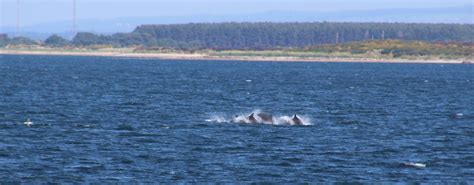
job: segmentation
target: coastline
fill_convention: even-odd
[[[22,50],[0,49],[0,55],[30,55],[73,56],[83,56],[106,57],[131,58],[146,59],[182,60],[192,60],[199,61],[203,60],[220,61],[232,61],[255,62],[343,62],[366,63],[392,63],[435,64],[466,64],[465,60],[459,59],[454,60],[442,59],[405,59],[385,58],[381,59],[377,58],[370,58],[362,57],[364,58],[350,57],[334,57],[330,56],[326,57],[315,57],[281,56],[245,56],[223,55],[214,55],[207,53],[197,53],[193,54],[189,53],[136,53],[130,52],[108,51],[60,51],[56,50],[52,51],[44,50],[45,51],[31,50]]]

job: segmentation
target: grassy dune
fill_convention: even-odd
[[[384,61],[388,62],[393,61],[406,62],[443,61],[451,61],[448,63],[465,63],[472,62],[474,57],[474,43],[432,43],[413,41],[388,40],[382,41],[375,41],[359,42],[330,45],[324,45],[301,48],[293,48],[257,51],[251,50],[183,50],[157,47],[153,48],[136,47],[120,48],[116,48],[109,46],[100,45],[84,48],[71,47],[53,48],[41,46],[31,46],[25,47],[20,46],[0,48],[0,54],[16,54],[71,55],[96,56],[136,57],[153,58],[178,59],[201,59],[218,60],[222,59],[227,60],[268,61]]]
[[[274,50],[262,51],[212,51],[210,54],[220,56],[252,56],[275,57],[288,57],[311,58],[327,57],[328,58],[358,58],[381,59],[436,60],[473,60],[474,46],[473,44],[454,43],[429,43],[412,41],[412,42],[393,40],[387,40],[385,41],[377,41],[359,42],[343,44],[315,46],[311,47],[295,49]]]

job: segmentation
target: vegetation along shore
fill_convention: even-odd
[[[316,61],[369,62],[399,62],[422,63],[472,63],[474,50],[474,24],[419,24],[397,23],[324,23],[237,23],[193,24],[161,25],[146,25],[140,26],[130,33],[120,33],[109,35],[103,35],[81,32],[76,34],[74,38],[68,40],[57,35],[53,35],[44,41],[37,41],[22,37],[10,37],[4,34],[0,34],[0,54],[63,55],[130,57],[197,60],[231,60],[254,61],[303,61],[312,62]]]

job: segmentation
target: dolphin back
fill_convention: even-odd
[[[273,116],[270,114],[264,113],[260,113],[258,114],[257,114],[262,120],[264,122],[272,123],[273,125]]]

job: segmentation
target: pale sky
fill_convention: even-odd
[[[314,11],[321,12],[351,10],[369,10],[403,8],[433,8],[444,7],[467,6],[473,7],[473,0],[77,0],[77,16],[79,20],[88,19],[104,19],[128,17],[145,17],[168,16],[201,15],[210,15],[241,14],[258,13],[274,11]],[[72,4],[73,0],[20,0],[20,21],[22,26],[28,26],[43,23],[68,20],[72,19]],[[14,26],[16,22],[16,0],[0,0],[0,12],[1,10],[0,26]]]

